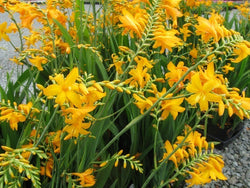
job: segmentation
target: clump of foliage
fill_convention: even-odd
[[[0,23],[0,37],[11,44],[18,54],[12,61],[25,67],[15,83],[9,81],[6,88],[1,88],[0,116],[1,126],[0,142],[2,146],[0,157],[0,179],[3,186],[19,187],[32,185],[36,187],[129,187],[132,183],[136,187],[150,187],[179,186],[184,181],[190,186],[209,183],[213,180],[227,180],[221,171],[224,166],[223,158],[213,152],[214,144],[206,141],[206,131],[208,119],[215,113],[221,118],[226,112],[230,117],[236,115],[242,120],[250,117],[250,103],[249,92],[245,91],[244,86],[234,85],[232,77],[239,72],[244,80],[246,76],[246,62],[250,53],[250,43],[244,39],[246,32],[232,30],[229,25],[215,10],[221,4],[210,1],[174,0],[135,0],[131,1],[117,0],[90,1],[90,12],[83,0],[47,0],[45,4],[40,5],[14,0],[0,0],[0,13],[10,15],[11,25],[6,22]],[[20,47],[15,46],[9,36],[10,32],[20,38]],[[205,126],[204,137],[195,130]]]

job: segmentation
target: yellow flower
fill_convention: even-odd
[[[174,149],[170,142],[167,140],[164,145],[165,149],[166,149],[166,153],[164,153],[163,158],[159,161],[161,162],[162,161],[170,155],[168,154],[171,154]],[[176,167],[178,167],[177,160],[177,159],[174,154],[168,159],[172,161],[173,161]]]
[[[197,30],[196,29],[196,34],[199,35],[201,35],[202,39],[203,40],[207,43],[212,37],[214,40],[214,41],[218,42],[218,38],[216,30],[214,26],[210,21],[205,18],[201,17],[198,17],[198,25],[195,26]]]
[[[214,9],[212,13],[211,14],[211,15],[209,19],[211,23],[223,24],[224,20],[224,17],[217,13],[215,13]]]
[[[199,51],[195,48],[193,48],[190,52],[189,54],[194,58],[197,58],[198,52]]]
[[[133,39],[134,37],[134,32],[140,39],[141,37],[143,32],[146,24],[147,23],[146,16],[147,16],[146,12],[141,12],[143,11],[139,8],[137,8],[138,11],[133,15],[127,10],[124,8],[123,7],[122,12],[123,16],[119,16],[119,19],[122,24],[117,25],[124,28],[124,31],[121,33],[124,35],[129,32],[130,35]],[[143,13],[145,14],[142,14]]]
[[[218,86],[221,82],[221,80],[217,77],[219,77],[216,73],[215,75],[214,68],[214,63],[212,62],[206,65],[208,66],[205,67],[199,67],[200,69],[200,78],[203,85],[205,82],[213,80],[218,83]]]
[[[147,58],[140,56],[136,56],[134,59],[136,63],[142,65],[140,66],[147,67],[149,69],[153,68],[153,64],[152,66],[153,62],[153,60],[149,61]]]
[[[192,25],[190,24],[192,23],[186,23],[188,24],[184,24],[182,29],[181,27],[180,30],[180,31],[183,35],[183,41],[186,41],[188,39],[186,38],[190,36],[190,33],[192,33],[189,29],[188,31],[188,26]]]
[[[36,67],[38,67],[36,68],[40,71],[44,71],[43,70],[42,64],[46,64],[48,62],[47,58],[39,56],[34,56],[32,53],[32,58],[28,60],[32,63],[30,64],[32,64]]]
[[[179,4],[181,0],[162,0],[162,4],[164,5],[168,5],[174,7],[179,8]]]
[[[79,75],[78,74],[78,68],[74,68],[68,75],[65,79],[63,75],[64,74],[59,74],[52,78],[50,78],[56,81],[56,84],[49,85],[48,87],[43,89],[44,95],[51,97],[56,96],[56,98],[55,102],[60,105],[62,105],[65,103],[69,102],[76,106],[80,106],[81,104],[80,95],[75,92],[77,86],[76,83],[75,83]]]
[[[194,94],[192,95],[186,99],[191,105],[196,105],[194,104],[199,103],[201,111],[205,111],[208,110],[208,102],[218,102],[221,100],[221,96],[211,93],[212,90],[219,86],[218,82],[216,80],[212,80],[208,81],[203,84],[202,84],[199,73],[196,73],[191,79],[191,83],[188,84],[186,88],[186,90]]]
[[[137,95],[135,94],[133,94],[133,97],[138,101],[134,103],[136,104],[135,105],[140,109],[140,113],[143,114],[144,110],[146,109],[146,110],[150,108],[156,100],[155,98],[151,97],[143,99]]]
[[[16,12],[20,14],[21,26],[30,29],[28,30],[32,30],[32,26],[34,19],[42,19],[44,17],[43,13],[34,6],[30,4],[26,3],[19,3],[14,6],[12,6],[9,8]]]
[[[81,101],[86,104],[85,105],[89,106],[93,106],[95,102],[101,99],[106,96],[106,93],[101,91],[102,89],[100,85],[96,83],[92,86],[87,88],[87,92],[86,94],[81,96]]]
[[[214,69],[214,63],[212,62],[205,67],[199,67],[200,69],[200,75],[201,83],[204,84],[209,81],[213,81],[218,84],[214,86],[216,86],[213,90],[214,93],[219,94],[224,94],[224,95],[228,94],[227,86],[224,84],[226,83],[224,78],[222,74],[215,74]],[[214,102],[216,102],[215,100]]]
[[[187,158],[188,158],[189,155],[188,154],[184,149],[180,148],[168,159],[172,161],[175,165],[177,169],[179,163],[180,163]],[[164,145],[164,147],[166,151],[163,155],[163,157],[159,162],[163,161],[166,158],[170,155],[177,146],[176,144],[173,144],[173,147],[172,144],[167,140]]]
[[[47,0],[46,2],[47,6],[52,6],[57,7],[57,6],[63,9],[70,8],[71,8],[73,4],[72,1],[73,0],[63,0],[57,1],[51,0]]]
[[[168,18],[172,17],[173,21],[173,27],[177,27],[177,18],[182,16],[182,13],[178,10],[179,8],[179,4],[181,0],[163,0],[161,6],[160,4],[160,8],[165,9],[165,13],[167,18]]]
[[[123,73],[122,66],[125,62],[118,59],[118,56],[114,54],[112,54],[112,57],[111,55],[113,62],[114,63],[110,65],[109,69],[114,66],[115,66],[116,70],[116,71],[118,74],[122,74]]]
[[[222,158],[216,157],[210,157],[207,162],[202,165],[200,165],[198,169],[199,169],[201,173],[201,177],[208,177],[212,179],[212,180],[216,180],[218,179],[223,180],[227,180],[227,179],[222,172],[222,168],[224,167],[224,161],[220,159]]]
[[[36,42],[38,42],[41,38],[40,33],[36,31],[32,31],[34,30],[30,31],[32,33],[28,36],[24,36],[23,38],[25,39],[25,44],[26,44],[29,49],[31,45],[35,46]]]
[[[180,79],[185,73],[188,69],[188,67],[184,66],[184,62],[180,61],[176,67],[172,62],[169,62],[167,66],[167,67],[170,72],[167,72],[165,75],[165,79],[168,79],[168,83],[170,87],[172,87],[174,83],[175,83],[180,80]],[[188,78],[184,78],[184,80],[177,86],[180,88],[182,88],[184,85],[183,81],[184,81]]]
[[[235,6],[238,10],[239,11],[241,12],[239,13],[249,20],[250,19],[250,15],[249,14],[250,10],[248,1],[244,1],[246,2],[243,4],[237,5]]]
[[[172,115],[175,120],[179,112],[182,112],[186,109],[182,107],[179,105],[183,102],[184,98],[172,99],[170,98],[174,95],[172,94],[168,94],[161,103],[161,110],[162,112],[161,117],[163,120],[167,118],[169,115],[170,114]],[[139,108],[141,113],[143,114],[144,110],[146,109],[146,110],[150,108],[157,100],[159,98],[165,93],[166,93],[166,88],[163,88],[161,92],[159,92],[158,93],[157,88],[153,88],[153,92],[152,90],[147,91],[155,94],[155,97],[147,97],[149,98],[144,97],[142,98],[135,94],[133,94],[133,97],[138,101],[134,103],[137,104],[135,105]]]
[[[18,106],[18,110],[23,114],[28,115],[32,118],[34,119],[35,118],[34,115],[40,112],[37,108],[34,108],[32,102],[28,102],[28,104],[19,104]]]
[[[172,153],[175,148],[185,139],[184,144],[172,155],[168,158],[175,164],[176,168],[183,165],[184,167],[187,163],[185,162],[191,163],[191,159],[193,164],[184,170],[185,172],[189,174],[191,178],[184,181],[189,184],[188,187],[192,187],[194,185],[202,185],[208,183],[212,180],[218,180],[216,179],[224,180],[228,179],[222,174],[222,168],[224,167],[224,163],[220,156],[216,156],[211,153],[207,153],[208,147],[208,143],[205,137],[202,137],[201,134],[196,131],[192,132],[185,138],[185,136],[189,132],[191,128],[187,127],[185,130],[185,135],[177,137],[177,141],[173,144],[172,144],[167,140],[164,145],[166,151],[163,155],[163,158],[159,161],[161,162]],[[211,150],[213,150],[214,145],[211,143]],[[199,148],[198,153],[196,148]],[[203,149],[206,149],[205,153]],[[199,157],[203,156],[202,159]]]
[[[135,60],[137,64],[136,68],[131,70],[130,69],[129,75],[133,76],[132,77],[126,80],[125,79],[125,84],[129,84],[138,88],[139,85],[142,89],[147,83],[150,79],[151,77],[149,73],[147,73],[149,67],[152,67],[149,63],[147,59],[146,58],[142,58],[136,57]]]
[[[167,31],[162,27],[158,27],[160,28],[157,28],[153,34],[154,34],[154,37],[151,39],[155,41],[153,48],[156,48],[161,47],[161,49],[160,53],[162,53],[164,52],[166,48],[171,52],[172,52],[172,48],[177,46],[182,45],[182,40],[174,35],[178,34],[178,31],[173,29],[168,31]]]
[[[250,98],[249,97],[245,97],[245,92],[242,92],[242,98],[241,96],[240,100],[237,101],[238,105],[239,103],[241,107],[246,110],[250,110]]]
[[[92,175],[93,171],[94,170],[90,168],[81,173],[73,173],[71,174],[80,177],[76,180],[79,181],[80,181],[81,186],[86,187],[90,187],[94,185],[96,181],[95,182],[95,177]]]
[[[195,156],[193,155],[197,154],[197,148],[199,149],[198,152],[201,153],[203,149],[208,150],[208,144],[205,137],[202,137],[200,133],[196,131],[194,131],[189,134],[185,141],[186,144],[183,148],[187,149],[188,147],[188,151],[191,156]],[[185,136],[178,136],[177,139],[176,144],[179,144],[183,141],[184,137]],[[189,131],[190,129],[189,127],[187,130],[185,130],[185,134],[186,134],[188,129]]]
[[[67,16],[62,12],[55,7],[49,6],[51,7],[47,7],[46,11],[48,19],[51,25],[52,22],[53,24],[53,19],[57,20],[58,21],[63,25],[65,25],[67,21]]]
[[[236,48],[232,51],[234,51],[234,55],[238,55],[238,57],[234,60],[231,61],[234,63],[238,63],[240,62],[248,56],[250,55],[250,44],[249,46],[245,43],[241,42],[243,43],[236,44],[235,46]]]
[[[222,168],[224,167],[224,163],[220,156],[210,156],[207,161],[203,161],[202,163],[195,163],[197,164],[193,167],[192,168],[193,171],[187,171],[187,173],[191,175],[191,178],[184,181],[189,184],[188,187],[192,187],[194,185],[202,185],[211,182],[212,180],[216,180],[218,179],[223,180],[227,180],[227,179],[222,172]]]
[[[226,74],[228,74],[229,71],[233,71],[234,69],[235,68],[230,66],[232,65],[229,63],[228,63],[222,67],[222,71]]]
[[[194,0],[186,0],[186,5],[191,7],[198,6],[199,6],[199,3],[201,3]]]
[[[40,173],[41,175],[45,175],[49,177],[50,178],[52,178],[52,173],[54,162],[53,158],[52,158],[51,154],[48,154],[49,157],[47,161],[46,160],[46,164],[45,166],[41,166],[40,169]]]
[[[5,109],[1,110],[0,122],[1,121],[7,121],[9,124],[12,130],[17,130],[18,128],[18,123],[20,122],[24,122],[26,119],[26,117],[22,114],[19,112],[14,111],[14,109],[6,108],[8,109]]]
[[[199,172],[192,172],[191,171],[187,172],[191,175],[191,178],[184,181],[187,183],[188,183],[188,187],[192,187],[194,185],[201,185],[211,182],[211,179],[207,177],[206,178],[202,177],[201,177]]]
[[[95,106],[85,106],[87,107],[72,108],[68,108],[64,110],[63,109],[63,114],[65,117],[65,122],[67,125],[67,126],[63,128],[63,132],[67,132],[69,134],[63,139],[66,140],[67,140],[73,137],[77,138],[81,133],[81,135],[85,135],[89,134],[89,131],[85,130],[88,129],[90,127],[91,123],[92,122],[84,123],[84,119],[88,116],[89,117],[91,117],[89,113],[95,109]]]
[[[31,154],[31,152],[27,151],[26,152],[22,152],[22,154],[21,154],[23,158],[26,158],[24,159],[28,160]],[[22,145],[22,148],[30,148],[34,147],[33,143],[28,143],[30,144]]]
[[[7,30],[7,22],[4,22],[0,24],[0,41],[3,39],[7,41],[10,41],[10,39],[8,35],[6,34],[11,32],[9,30],[8,28]]]
[[[33,104],[32,103],[32,102],[27,103],[29,104],[19,104],[18,106],[18,110],[22,112],[27,115],[29,114]]]
[[[201,3],[207,6],[207,7],[211,6],[211,5],[213,1],[214,0],[201,0]]]
[[[16,33],[18,30],[17,26],[13,23],[10,23],[10,26],[8,28],[8,32],[11,32]]]
[[[186,179],[186,183],[189,183],[188,187],[195,185],[205,184],[211,182],[211,180],[216,180],[218,179],[223,180],[227,180],[227,179],[222,172],[222,167],[223,169],[224,165],[223,159],[222,161],[220,157],[209,157],[208,161],[201,164],[197,164],[197,168],[194,168],[194,172],[192,172],[188,171],[188,172],[191,176],[191,178],[187,180]]]
[[[196,29],[196,34],[199,35],[201,35],[202,40],[203,40],[207,43],[212,37],[214,42],[218,42],[220,39],[226,37],[224,36],[228,36],[232,35],[230,33],[222,24],[224,20],[224,18],[220,15],[214,12],[213,11],[209,19],[208,20],[202,17],[198,17],[198,25],[195,26],[197,30]]]
[[[61,140],[61,136],[62,132],[63,131],[59,130],[56,132],[50,132],[49,134],[52,139],[51,141],[53,145],[54,149],[54,153],[60,153]]]
[[[174,94],[169,94],[163,99],[167,99],[169,100],[163,100],[161,104],[161,108],[162,112],[161,117],[163,120],[167,118],[169,115],[170,114],[172,115],[174,120],[175,120],[178,114],[179,113],[185,111],[185,108],[180,106],[182,103],[184,99],[185,98],[169,99],[167,98],[171,98],[173,95]]]
[[[69,134],[63,139],[66,140],[71,139],[73,137],[78,138],[79,135],[86,135],[90,133],[90,132],[85,129],[88,129],[90,127],[91,123],[92,122],[84,123],[81,122],[77,121],[79,122],[74,122],[74,124],[65,126],[63,129],[63,132],[67,132]]]
[[[65,53],[69,54],[71,50],[70,47],[71,46],[67,43],[62,41],[64,40],[60,39],[62,38],[55,40],[55,44],[57,48],[58,47],[61,51],[61,53],[65,54]]]
[[[229,102],[226,103],[225,106],[228,110],[228,113],[230,117],[235,113],[238,117],[243,120],[244,118],[245,117],[249,119],[250,115],[250,98],[245,97],[245,92],[242,93],[243,96],[240,96],[238,93],[238,92],[233,91],[228,94],[229,98]]]
[[[138,88],[139,85],[141,89],[142,88],[143,88],[149,80],[150,78],[150,74],[147,73],[147,70],[149,69],[145,68],[143,70],[143,67],[139,66],[138,65],[136,69],[129,70],[131,71],[129,73],[132,77],[124,81],[127,85],[128,83],[132,86],[134,86]]]

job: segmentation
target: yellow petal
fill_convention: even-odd
[[[50,85],[42,91],[45,93],[43,94],[47,96],[52,96],[56,95],[61,92],[61,87],[60,86],[56,84],[51,84],[53,85]]]
[[[69,87],[74,84],[79,75],[78,72],[78,68],[76,67],[72,69],[72,70],[68,75],[65,80],[65,83],[64,83],[66,87]]]

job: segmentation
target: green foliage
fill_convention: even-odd
[[[178,187],[188,176],[188,172],[215,155],[207,152],[205,139],[198,144],[204,145],[199,151],[196,144],[196,153],[185,158],[177,154],[182,149],[189,152],[188,148],[196,138],[187,138],[212,115],[218,114],[218,95],[225,108],[228,101],[240,109],[242,108],[223,92],[237,86],[241,92],[245,90],[246,97],[249,97],[249,56],[238,63],[231,63],[240,54],[235,54],[236,45],[244,41],[243,36],[247,38],[249,31],[249,23],[241,22],[246,28],[239,24],[236,14],[230,21],[228,8],[225,15],[225,34],[218,17],[211,24],[215,24],[213,31],[198,32],[199,21],[195,14],[209,18],[213,9],[218,10],[226,6],[214,4],[210,5],[188,6],[185,1],[181,1],[180,5],[159,0],[141,1],[89,1],[93,14],[89,13],[84,0],[69,1],[63,0],[59,2],[48,0],[45,9],[29,3],[24,6],[29,12],[30,19],[24,19],[26,15],[25,9],[19,9],[18,4],[0,3],[0,11],[5,11],[11,15],[10,9],[19,12],[22,23],[18,24],[13,17],[21,42],[21,48],[15,48],[19,55],[16,60],[28,68],[20,73],[16,81],[12,81],[12,76],[8,74],[6,87],[0,87],[1,99],[0,144],[4,146],[0,153],[0,187],[19,187],[32,185],[36,187],[71,187],[92,186],[100,188],[105,187],[127,187],[132,184],[136,187],[160,187],[169,186]],[[166,148],[166,140],[173,146],[180,138],[184,138],[169,152]],[[37,31],[31,27],[34,19],[42,25]],[[234,70],[226,74],[224,66],[230,63]],[[225,124],[228,116],[226,109],[220,120]],[[23,36],[23,30],[28,28],[33,35]],[[220,87],[210,90],[211,80]],[[234,26],[240,34],[227,31]],[[197,49],[197,55],[190,55],[193,49]],[[186,28],[189,32],[189,37],[182,31]],[[178,157],[178,166],[172,159]],[[193,79],[199,73],[199,81]],[[245,117],[249,113],[249,109],[245,109]],[[196,95],[195,100],[191,101],[191,97]],[[25,158],[24,153],[32,154]],[[207,41],[202,40],[211,35]],[[203,111],[204,103],[208,105]],[[97,2],[101,8],[95,7]],[[39,46],[35,46],[37,39]],[[203,30],[210,29],[204,26]],[[192,127],[188,131],[187,126]]]
[[[37,155],[40,159],[47,158],[43,151],[42,151],[37,148],[36,148],[14,149],[2,146],[2,147],[6,152],[0,154],[0,162],[1,166],[0,171],[0,186],[3,187],[7,187],[12,188],[21,187],[23,181],[26,181],[31,180],[33,186],[37,188],[41,187],[40,176],[39,178],[40,171],[37,167],[30,164],[28,160],[21,155],[27,152],[29,155]]]

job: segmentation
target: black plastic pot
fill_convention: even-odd
[[[240,122],[239,125],[237,125],[235,129],[232,129],[232,127],[227,127],[223,129],[222,129],[216,125],[210,124],[208,124],[207,129],[207,140],[209,141],[213,141],[218,142],[220,143],[214,146],[218,149],[222,149],[226,147],[226,146],[232,142],[237,138],[238,138],[241,133],[244,129],[244,122]],[[201,133],[203,133],[203,130],[200,130]]]

